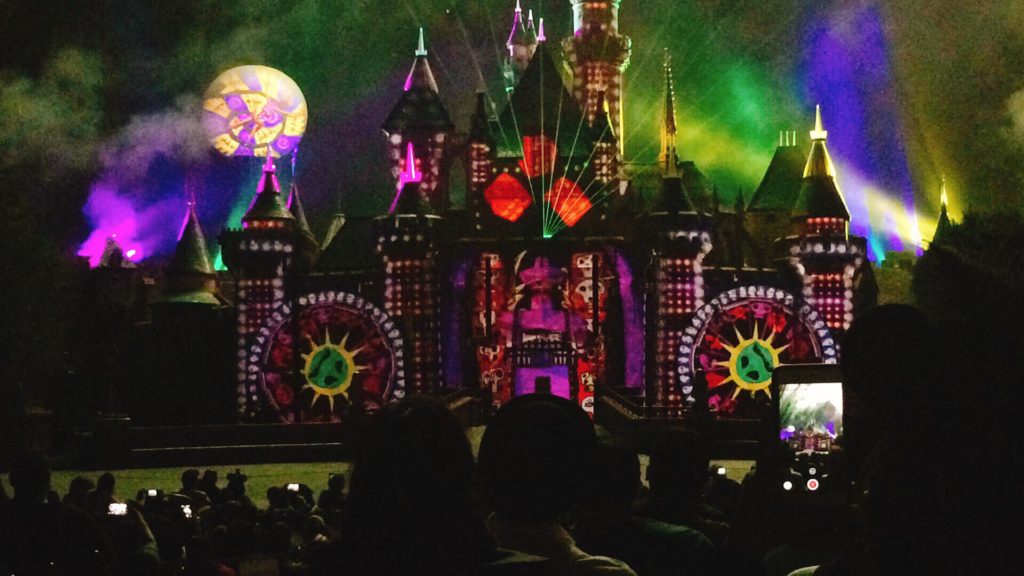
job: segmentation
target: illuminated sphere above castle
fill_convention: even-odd
[[[213,147],[224,156],[266,156],[269,150],[273,157],[285,156],[295,150],[306,129],[308,114],[305,98],[295,81],[279,70],[261,65],[246,65],[230,69],[220,74],[205,92],[203,107],[203,124]]]

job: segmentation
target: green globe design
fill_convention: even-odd
[[[750,343],[739,352],[737,360],[737,371],[740,378],[748,384],[762,384],[770,379],[774,366],[771,351],[760,343],[755,341]]]
[[[307,377],[312,384],[324,389],[334,389],[340,387],[348,380],[350,369],[349,363],[343,355],[333,346],[329,346],[320,349],[315,355],[311,363]]]

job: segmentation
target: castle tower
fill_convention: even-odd
[[[610,122],[619,138],[619,153],[623,152],[624,121],[622,112],[624,95],[623,74],[628,65],[631,52],[631,42],[629,37],[620,35],[618,28],[618,15],[620,0],[570,0],[573,8],[574,34],[563,41],[563,48],[573,73],[573,95],[584,110],[587,120],[592,123],[599,109],[598,96],[602,90],[606,95]]]
[[[863,238],[851,238],[848,233],[850,215],[836,179],[836,171],[826,146],[827,132],[823,129],[820,107],[816,107],[815,128],[810,133],[811,145],[796,200],[790,215],[791,235],[782,241],[787,249],[790,264],[802,278],[804,299],[813,307],[817,309],[834,335],[841,335],[849,326],[853,319],[857,300],[855,292],[860,284],[866,246]]]
[[[377,252],[382,259],[384,270],[384,308],[400,329],[405,341],[411,345],[405,348],[406,389],[413,394],[442,392],[440,338],[440,301],[437,274],[437,256],[435,243],[442,221],[441,216],[426,213],[426,204],[419,190],[423,177],[411,160],[415,153],[411,145],[408,151],[407,168],[401,179],[401,188],[390,213],[376,219]]]
[[[483,196],[485,188],[492,178],[492,169],[493,165],[492,154],[495,143],[491,128],[491,118],[487,111],[487,94],[481,91],[477,93],[476,107],[471,120],[466,149],[466,177],[469,187],[466,205],[478,215],[483,208]]]
[[[287,289],[294,284],[295,271],[300,258],[296,219],[288,209],[282,197],[272,157],[268,154],[254,200],[243,217],[241,230],[225,230],[220,237],[225,263],[236,280],[235,304],[237,316],[239,397],[245,400],[237,406],[241,416],[252,420],[260,413],[260,400],[258,390],[258,359],[249,357],[247,353],[252,342],[262,336],[258,333],[264,324],[288,298]]]
[[[948,196],[946,186],[945,176],[943,175],[941,180],[940,203],[940,212],[936,228],[932,238],[931,244],[938,244],[944,241],[953,225],[948,213],[947,204],[948,206]]]
[[[396,184],[405,168],[406,152],[410,142],[417,152],[415,157],[416,171],[422,174],[422,181],[418,191],[433,211],[442,211],[448,204],[448,165],[447,150],[454,128],[448,112],[438,94],[438,88],[428,61],[423,32],[421,27],[414,62],[405,82],[403,93],[381,127],[388,139],[388,158]]]
[[[654,211],[640,223],[645,231],[643,238],[651,257],[646,274],[647,312],[646,321],[646,366],[647,396],[650,403],[677,415],[695,402],[694,382],[680,382],[678,368],[681,343],[693,312],[703,304],[704,290],[702,261],[712,248],[710,221],[698,214],[684,186],[681,173],[676,169],[674,146],[668,146],[668,170],[663,171],[661,195]],[[663,119],[662,133],[670,133],[672,128],[671,99],[668,98],[669,111]]]

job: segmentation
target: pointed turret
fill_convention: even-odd
[[[345,214],[338,212],[333,215],[321,245],[321,250],[325,251],[338,234],[345,226],[347,220]]]
[[[271,155],[268,153],[263,169],[263,173],[257,188],[257,193],[251,205],[242,219],[243,228],[256,227],[283,227],[286,222],[294,222],[294,217],[287,208],[281,197],[279,184],[276,174],[276,169]]]
[[[516,72],[521,73],[526,69],[536,49],[538,38],[533,22],[532,9],[529,13],[528,19],[524,20],[520,2],[518,0],[513,18],[513,25],[506,43],[510,63]]]
[[[539,25],[537,33],[537,42],[544,42],[547,40],[545,32],[544,19],[542,16],[539,20]]]
[[[944,174],[941,179],[940,204],[940,212],[935,232],[934,232],[931,244],[941,243],[949,232],[953,225],[948,213],[948,196],[946,186],[946,180]]]
[[[289,198],[287,206],[294,217],[296,222],[296,226],[297,230],[311,238],[315,239],[305,213],[297,185],[293,182],[290,186]]]
[[[525,28],[526,34],[526,41],[528,45],[535,44],[538,40],[538,34],[534,19],[533,10],[529,9]]]
[[[181,232],[175,252],[166,270],[166,290],[162,302],[210,305],[222,304],[216,297],[216,274],[210,258],[204,235],[197,217],[194,202],[189,202],[185,222]]]
[[[425,49],[424,34],[424,29],[420,26],[417,48],[415,52],[415,59],[412,67],[408,75],[403,90],[408,91],[414,87],[428,89],[435,93],[439,91],[427,58],[429,52]]]
[[[663,66],[664,76],[663,111],[661,125],[661,150],[659,156],[659,162],[663,177],[678,177],[678,157],[676,145],[677,131],[674,101],[674,88],[672,71],[671,57],[666,47],[664,54]]]
[[[800,221],[814,218],[838,219],[848,223],[850,214],[836,179],[836,172],[826,146],[827,132],[823,129],[820,106],[816,108],[815,128],[810,133],[812,144],[804,170],[799,192],[791,213],[791,220]]]
[[[402,170],[402,164],[407,144],[415,143],[421,170],[424,174],[421,191],[436,210],[443,210],[448,204],[448,163],[449,139],[455,129],[447,110],[438,95],[437,86],[429,67],[423,34],[421,28],[415,53],[416,59],[398,101],[381,126],[388,139],[388,161],[397,186]]]

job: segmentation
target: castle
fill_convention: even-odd
[[[671,60],[665,55],[663,112],[658,162],[643,166],[622,156],[624,73],[630,63],[631,43],[618,29],[619,0],[571,0],[575,32],[557,47],[545,35],[543,23],[516,7],[503,70],[505,94],[480,94],[467,131],[458,131],[439,94],[422,36],[402,93],[382,125],[395,188],[390,210],[374,218],[333,220],[323,239],[310,231],[298,189],[281,190],[270,156],[241,228],[220,234],[224,260],[233,279],[236,328],[236,409],[240,421],[287,422],[343,422],[353,410],[369,410],[412,393],[476,398],[489,409],[525,392],[547,392],[570,398],[598,417],[605,410],[634,418],[681,420],[706,409],[720,419],[757,418],[768,404],[772,369],[784,363],[837,362],[839,340],[856,314],[874,304],[877,291],[863,238],[848,234],[850,215],[837,182],[819,110],[808,150],[782,139],[753,197],[726,206],[695,164],[678,156]],[[167,302],[178,308],[215,306],[213,274],[195,215],[191,214],[169,274]],[[456,174],[467,181],[465,205],[452,204],[449,184]],[[568,87],[560,73],[572,71]]]

